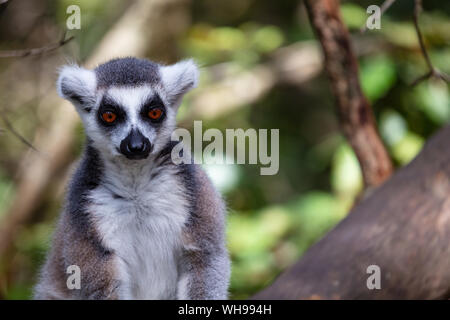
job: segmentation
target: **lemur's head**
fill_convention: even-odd
[[[171,134],[175,127],[175,117],[183,95],[197,84],[198,70],[192,60],[182,61],[173,65],[167,66],[160,65],[147,60],[134,58],[122,58],[112,60],[99,66],[93,70],[88,70],[74,65],[64,66],[61,70],[57,85],[58,92],[60,96],[72,102],[75,106],[83,122],[87,136],[98,150],[110,157],[125,157],[129,159],[146,159],[149,154],[158,152],[169,142]]]

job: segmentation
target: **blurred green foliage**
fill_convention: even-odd
[[[204,121],[204,128],[280,128],[280,172],[274,176],[259,176],[259,166],[241,165],[205,166],[213,181],[223,192],[230,210],[228,221],[228,246],[233,260],[231,290],[231,298],[245,298],[270,283],[280,272],[299,258],[315,242],[347,214],[363,187],[362,177],[357,160],[352,150],[340,133],[326,76],[322,74],[299,86],[280,83],[254,103],[234,110],[216,119]],[[357,32],[365,23],[367,15],[365,8],[374,1],[343,1],[341,8],[344,20],[353,34],[353,40],[361,44],[362,39],[375,48],[360,55],[361,86],[372,104],[382,138],[397,166],[403,166],[413,159],[429,136],[446,123],[450,116],[449,84],[430,80],[413,87],[408,84],[428,70],[418,48],[417,39],[412,23],[412,0],[395,3],[383,17],[381,30],[368,30],[363,36]],[[219,1],[197,0],[192,4],[192,24],[179,42],[183,56],[193,56],[205,69],[201,81],[201,88],[207,87],[216,75],[207,73],[206,67],[221,64],[227,65],[224,73],[233,74],[270,60],[272,54],[281,47],[314,38],[301,1],[239,0]],[[38,267],[42,262],[61,201],[49,198],[37,220],[18,234],[16,245],[17,252],[13,258],[14,269],[6,275],[0,264],[0,296],[10,299],[28,298]],[[442,1],[426,1],[420,22],[434,65],[450,74],[450,4]],[[88,56],[97,41],[112,24],[125,5],[120,1],[105,1],[80,1],[83,13],[83,30],[74,47],[80,60]],[[14,194],[18,160],[25,147],[13,139],[4,139],[0,135],[0,148],[5,151],[0,158],[0,215],[5,212]],[[64,24],[66,6],[73,3],[67,0],[49,3],[47,12],[54,24]],[[29,119],[14,114],[11,120],[26,132]],[[74,152],[78,154],[83,140],[81,126],[77,132],[79,142]],[[182,107],[181,121],[189,112],[190,99]]]
[[[231,60],[233,62],[243,66],[248,66],[253,65],[260,61],[262,55],[269,53],[278,48],[284,43],[284,37],[282,32],[278,27],[269,25],[265,26],[253,22],[249,22],[237,27],[216,27],[209,25],[200,23],[193,26],[184,42],[184,48],[187,55],[195,57],[201,65],[209,65]]]

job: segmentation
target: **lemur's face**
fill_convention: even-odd
[[[87,135],[95,147],[108,157],[123,157],[133,160],[139,160],[147,158],[150,154],[159,152],[170,140],[170,136],[175,127],[175,119],[178,107],[184,94],[196,85],[198,74],[195,64],[191,61],[183,61],[171,66],[162,66],[147,60],[132,58],[114,59],[102,65],[91,71],[75,66],[66,66],[62,69],[58,82],[58,91],[61,96],[71,101],[75,106],[83,121]]]

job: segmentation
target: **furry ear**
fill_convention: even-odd
[[[58,93],[61,97],[70,101],[77,107],[89,112],[92,107],[95,103],[96,77],[94,71],[88,70],[75,65],[67,65],[61,68],[57,82],[57,89]]]
[[[178,106],[181,101],[182,96],[191,89],[197,86],[199,74],[198,68],[192,59],[184,60],[172,65],[166,66],[162,66],[160,70],[161,77],[163,85],[168,94],[169,101],[173,106]]]

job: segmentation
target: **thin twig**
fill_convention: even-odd
[[[380,18],[386,11],[386,10],[390,8],[391,6],[395,1],[396,0],[385,0],[381,6],[380,9]],[[361,27],[360,32],[363,33],[367,30],[367,25],[363,25],[365,26]]]
[[[40,153],[38,149],[33,146],[32,143],[31,143],[16,130],[5,115],[4,116],[3,111],[0,111],[0,116],[2,119],[7,129],[23,143],[33,150],[39,153]]]
[[[432,70],[433,66],[430,59],[427,51],[425,45],[422,33],[419,27],[419,23],[418,23],[420,12],[421,14],[422,8],[422,1],[420,0],[415,0],[414,16],[413,17],[414,24],[418,38],[421,50],[423,55],[430,70]]]
[[[415,86],[421,82],[431,77],[432,77],[432,73],[431,71],[421,76],[416,79],[411,83],[410,82],[410,86]]]
[[[442,72],[434,67],[432,63],[426,48],[424,39],[421,31],[419,27],[419,17],[422,10],[422,0],[415,0],[414,14],[413,17],[414,25],[418,39],[421,51],[429,70],[426,74],[422,75],[411,83],[411,86],[414,86],[421,82],[430,78],[434,78],[441,79],[447,82],[450,82],[450,76]]]
[[[0,51],[0,58],[22,57],[38,55],[52,51],[57,49],[71,41],[74,37],[75,36],[68,37],[70,38],[65,39],[65,33],[59,42],[51,44],[50,44],[43,47],[28,49],[20,50],[10,50]]]

